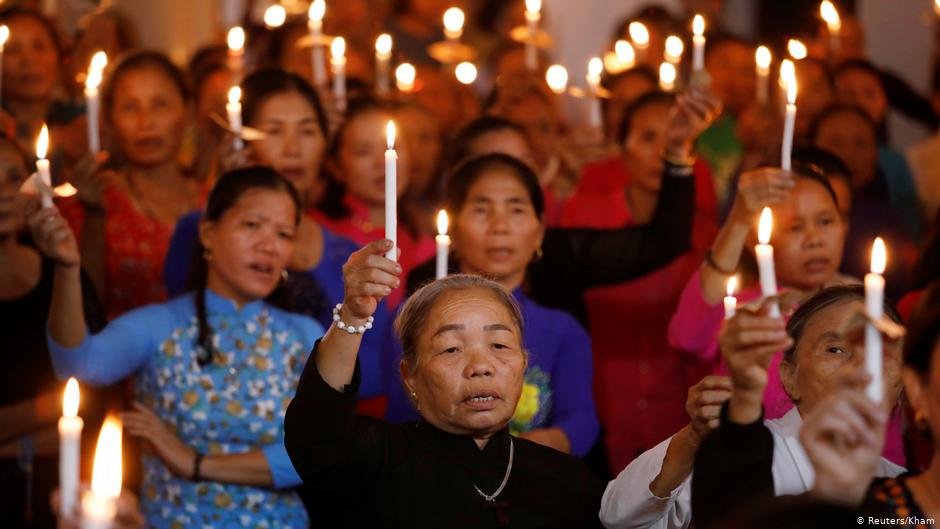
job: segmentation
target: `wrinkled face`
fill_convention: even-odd
[[[424,419],[439,429],[455,434],[481,436],[490,434],[504,428],[513,415],[521,392],[526,363],[521,332],[508,309],[499,302],[492,293],[478,289],[453,290],[441,295],[429,312],[427,321],[417,341],[417,365],[415,369],[403,362],[402,375],[409,392],[414,392],[418,409]]]
[[[518,98],[506,105],[503,117],[521,127],[524,131],[538,168],[543,168],[555,152],[560,132],[556,113],[548,102],[536,96],[529,96]]]
[[[795,134],[799,136],[806,133],[815,117],[827,106],[834,101],[834,92],[829,80],[819,64],[805,61],[795,61],[796,72],[799,85],[799,107],[796,115]]]
[[[200,227],[200,238],[209,255],[208,287],[219,294],[240,304],[244,304],[267,297],[276,287],[293,251],[296,226],[296,209],[289,195],[282,191],[256,188],[244,192],[233,205],[216,221],[203,221]]]
[[[474,182],[454,220],[452,235],[455,250],[459,256],[462,272],[478,274],[514,288],[522,283],[527,266],[540,246],[544,235],[544,227],[536,213],[529,194],[517,175],[507,169],[500,168],[489,171]]]
[[[271,166],[292,183],[302,197],[306,197],[318,178],[326,147],[326,138],[320,127],[315,109],[304,97],[295,92],[283,92],[269,96],[261,105],[249,126],[255,127],[265,134],[265,138],[259,141],[249,142],[252,153],[261,164]]]
[[[816,289],[823,286],[834,277],[840,266],[845,236],[845,228],[839,211],[831,196],[820,183],[799,177],[787,200],[773,209],[773,229],[771,243],[774,248],[776,275],[783,284],[801,289]]]
[[[669,105],[657,103],[643,106],[633,117],[629,132],[623,143],[624,157],[631,179],[631,184],[648,191],[658,191],[661,185],[661,177],[663,169],[663,158],[666,149]]]
[[[756,72],[754,64],[754,52],[750,47],[734,42],[726,42],[707,56],[706,67],[712,78],[712,89],[728,109],[738,115],[750,105],[755,96],[756,90]]]
[[[619,128],[625,109],[631,105],[640,96],[656,89],[655,84],[645,77],[638,75],[627,75],[618,79],[610,88],[611,98],[607,100],[604,109],[604,120],[607,137],[614,138],[619,134]]]
[[[839,112],[828,117],[819,127],[814,142],[815,146],[829,151],[838,156],[849,168],[851,172],[853,188],[857,191],[862,189],[873,179],[878,155],[876,134],[869,122],[852,112]]]
[[[780,369],[783,382],[788,394],[797,404],[801,414],[805,414],[834,389],[833,380],[837,375],[858,370],[865,362],[864,346],[852,343],[836,331],[853,316],[852,303],[861,299],[847,299],[821,309],[807,322],[802,336],[795,349],[795,366],[782,361]],[[883,380],[885,392],[885,402],[892,403],[897,401],[900,391],[901,347],[898,343],[884,340]]]
[[[19,189],[28,176],[25,166],[25,161],[8,142],[0,142],[0,237],[5,237],[18,233],[23,227],[25,222],[24,209],[25,200]]]
[[[41,23],[29,16],[15,16],[5,21],[10,31],[10,37],[4,48],[3,57],[3,96],[25,101],[44,100],[51,98],[58,79],[59,54],[52,37]]]
[[[383,206],[385,193],[385,152],[387,148],[386,135],[386,125],[391,116],[378,111],[359,114],[348,122],[343,132],[337,160],[338,168],[336,176],[345,185],[349,194],[371,206]],[[398,157],[397,189],[398,197],[402,196],[408,184],[409,164],[407,145],[398,138],[395,147]],[[398,127],[399,132],[403,127]]]
[[[470,146],[470,157],[476,157],[491,154],[505,154],[524,162],[535,170],[535,163],[533,155],[528,143],[526,137],[511,129],[505,129],[487,133],[475,139]]]
[[[884,121],[887,108],[887,98],[883,87],[877,77],[866,71],[856,68],[852,68],[839,75],[835,81],[836,94],[839,100],[854,104],[860,107],[877,123]]]
[[[419,108],[409,106],[397,111],[397,122],[402,123],[401,132],[410,154],[409,194],[420,195],[426,193],[431,186],[437,185],[437,179],[443,143],[439,124],[434,115]]]
[[[109,117],[122,151],[131,163],[143,166],[159,165],[176,159],[182,142],[184,126],[186,119],[186,104],[175,83],[163,72],[155,68],[145,67],[124,72],[118,79],[114,89],[114,96]]]

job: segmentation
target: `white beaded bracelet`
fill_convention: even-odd
[[[340,303],[333,308],[333,320],[336,326],[341,330],[345,330],[350,334],[364,334],[365,331],[372,328],[374,320],[374,316],[369,316],[364,324],[359,326],[356,326],[343,322],[339,313],[343,305]]]

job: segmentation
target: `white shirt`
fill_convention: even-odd
[[[609,483],[603,495],[599,518],[607,529],[686,529],[691,520],[691,474],[667,497],[656,497],[648,487],[660,472],[671,437],[642,454],[628,465],[616,478]],[[802,423],[798,410],[794,408],[780,419],[763,421],[772,436],[774,444],[772,471],[776,496],[803,494],[812,488],[815,476],[814,470],[797,437]],[[875,473],[876,477],[895,477],[906,470],[882,457]]]

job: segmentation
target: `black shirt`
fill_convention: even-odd
[[[485,501],[473,486],[490,495],[497,490],[507,470],[511,436],[505,429],[495,434],[481,451],[471,437],[447,433],[423,421],[404,425],[391,425],[375,418],[355,416],[359,369],[345,392],[337,392],[323,381],[314,361],[319,343],[309,359],[285,419],[285,444],[294,466],[307,485],[314,488],[322,503],[336,509],[330,527],[399,528],[570,528],[601,527],[598,516],[603,485],[579,459],[523,439],[513,438],[514,461],[506,486],[493,503]]]

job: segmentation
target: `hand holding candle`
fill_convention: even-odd
[[[59,484],[61,500],[61,514],[65,516],[71,516],[77,503],[80,465],[80,447],[83,422],[78,413],[80,397],[78,384],[75,378],[70,378],[67,382],[63,397],[63,414],[58,423],[58,428],[60,448],[59,453]]]
[[[36,146],[36,155],[38,159],[36,163],[37,171],[40,178],[45,185],[45,189],[42,194],[42,203],[43,207],[52,207],[53,204],[51,191],[52,187],[51,181],[50,162],[46,159],[49,143],[49,133],[47,125],[44,123],[41,129]]]
[[[82,518],[81,525],[82,529],[111,529],[117,513],[117,502],[122,486],[122,427],[120,422],[111,416],[105,420],[100,432],[94,458],[91,489],[82,495]]]
[[[385,153],[385,238],[392,241],[392,247],[386,254],[387,258],[394,261],[398,260],[397,249],[397,163],[398,156],[394,148],[396,135],[396,129],[394,121],[388,121],[386,131],[388,149]]]
[[[723,299],[724,305],[724,311],[725,319],[731,319],[736,313],[737,300],[734,295],[737,285],[737,276],[732,276],[728,278],[726,285],[726,295]]]
[[[769,244],[772,230],[772,214],[769,207],[765,207],[761,212],[758,229],[758,238],[759,244],[756,245],[755,250],[759,271],[759,277],[762,294],[764,296],[773,296],[777,294],[777,288],[773,252],[773,247]],[[778,303],[774,302],[770,309],[770,316],[778,319],[781,315]]]
[[[447,234],[448,228],[448,217],[445,210],[441,209],[438,213],[437,218],[437,224],[438,234],[435,239],[437,248],[436,259],[436,279],[441,279],[447,276],[448,266],[448,257],[450,245],[450,238]]]
[[[335,102],[337,109],[340,113],[345,113],[347,104],[346,93],[346,83],[345,70],[346,60],[345,56],[346,44],[344,37],[336,37],[331,44],[331,63],[333,78],[333,93]]]
[[[874,240],[871,256],[871,272],[865,276],[864,281],[866,311],[872,319],[877,320],[883,316],[883,312],[885,281],[883,276],[886,266],[886,249],[883,240],[879,237]],[[867,391],[867,395],[872,401],[877,403],[883,401],[883,342],[880,332],[872,323],[868,323],[865,328],[865,361],[866,369],[871,378]]]

